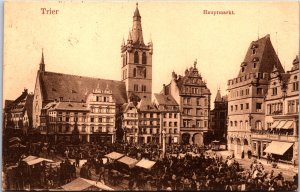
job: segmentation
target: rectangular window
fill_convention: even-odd
[[[90,119],[90,122],[94,122],[94,118],[92,116]]]
[[[174,122],[174,127],[177,127],[178,126],[177,122]]]
[[[204,127],[207,127],[207,121],[204,121]]]
[[[231,111],[233,111],[233,106],[231,104]]]
[[[174,118],[177,118],[177,114],[175,112],[174,114]]]
[[[237,111],[238,110],[238,106],[236,104],[235,106],[235,110]]]
[[[243,109],[243,104],[240,104],[240,107],[242,111]]]
[[[249,103],[246,103],[246,109],[249,109]]]
[[[172,118],[172,113],[169,113],[169,118]]]
[[[262,103],[256,103],[256,112],[261,112],[262,110]]]
[[[200,98],[197,98],[197,105],[200,106],[201,104],[200,105],[201,101],[200,103]]]
[[[249,95],[249,89],[247,87],[246,91],[246,95]]]
[[[263,93],[263,89],[261,88],[257,88],[257,95],[262,95]]]
[[[272,95],[277,95],[277,87],[273,88],[272,89]]]
[[[299,89],[299,82],[294,82],[293,85],[293,91],[298,91]]]
[[[136,84],[134,84],[134,91],[138,91],[138,85]]]

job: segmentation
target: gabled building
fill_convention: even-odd
[[[297,56],[293,62],[293,68],[285,73],[281,73],[275,66],[271,74],[267,93],[265,99],[265,122],[264,129],[252,131],[252,147],[254,155],[266,158],[268,154],[272,155],[277,160],[287,163],[298,164],[298,136],[299,132],[298,130],[299,122],[298,124],[299,112],[299,60]]]
[[[228,149],[234,151],[236,157],[241,157],[242,152],[247,153],[247,151],[255,151],[251,146],[251,132],[254,130],[261,130],[266,129],[265,124],[265,107],[264,102],[268,89],[270,76],[275,66],[279,73],[285,73],[270,40],[270,35],[266,35],[266,36],[255,41],[252,41],[249,47],[243,62],[241,64],[237,77],[229,80],[228,83],[228,136],[227,140],[228,144]]]
[[[197,63],[195,60],[194,66],[186,70],[184,76],[178,75],[174,72],[172,74],[172,79],[169,85],[164,85],[162,92],[166,95],[171,95],[179,105],[180,109],[180,124],[181,142],[185,144],[193,143],[194,144],[202,145],[208,141],[206,135],[209,130],[209,121],[210,101],[210,97],[211,93],[206,83],[203,79],[197,68]]]
[[[138,141],[138,133],[139,129],[138,125],[139,123],[138,114],[138,110],[136,106],[135,106],[133,102],[131,102],[123,104],[122,109],[123,116],[122,117],[122,127],[124,131],[125,142],[133,143],[137,143]]]
[[[160,112],[154,104],[153,102],[146,98],[144,98],[138,103],[137,107],[138,111],[138,121],[139,119],[138,127],[138,143],[142,144],[145,143],[151,143],[158,144],[160,139]]]
[[[17,129],[22,130],[22,132],[26,135],[29,128],[32,128],[32,110],[33,94],[28,93],[28,89],[24,89],[22,93],[17,99],[12,101],[6,102],[4,118],[5,125],[5,128]]]
[[[214,109],[210,111],[210,127],[212,134],[212,139],[220,141],[222,143],[226,143],[227,141],[227,116],[228,104],[228,100],[227,95],[223,96],[221,96],[220,90],[218,90],[216,96],[214,103]]]
[[[160,112],[160,126],[159,133],[162,137],[163,136],[162,132],[163,130],[165,131],[166,143],[169,144],[180,143],[180,112],[178,103],[175,100],[171,95],[159,94],[154,94],[154,103]],[[159,143],[162,143],[162,139],[160,136],[160,140]]]

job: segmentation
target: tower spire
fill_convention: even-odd
[[[42,50],[42,55],[40,63],[40,68],[38,69],[42,72],[46,71],[45,70],[44,56],[43,51],[43,47]]]
[[[132,36],[133,43],[137,43],[143,45],[144,45],[143,36],[142,31],[141,18],[138,7],[138,3],[136,3],[136,7],[133,18]]]

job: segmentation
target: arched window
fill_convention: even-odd
[[[243,121],[240,121],[240,129],[243,129]]]
[[[133,71],[133,76],[136,77],[136,68],[134,68]]]
[[[237,127],[237,121],[234,121],[234,125],[236,129]]]
[[[134,53],[134,63],[137,64],[139,63],[139,55],[137,51]]]
[[[247,131],[248,127],[248,121],[246,119],[245,124],[245,128]]]
[[[144,78],[146,78],[146,73],[147,75],[146,67],[144,70]]]
[[[142,57],[142,64],[147,64],[147,57],[145,52],[143,52]]]
[[[233,127],[233,123],[234,122],[230,121],[230,126]]]

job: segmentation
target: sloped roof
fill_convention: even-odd
[[[47,104],[44,108],[47,108],[51,110],[59,110],[76,111],[89,111],[88,107],[87,109],[87,105],[86,103],[76,102],[69,102],[65,101],[67,102],[52,102]]]
[[[252,41],[249,47],[243,62],[242,61],[242,65],[244,68],[244,72],[240,71],[238,76],[245,76],[243,75],[249,73],[262,72],[271,73],[273,69],[273,66],[276,65],[276,68],[283,74],[284,70],[270,40],[270,35],[266,35],[266,36],[259,39],[255,41]],[[257,67],[253,69],[253,62],[257,63]],[[255,49],[256,54],[252,54],[253,49]]]
[[[222,102],[222,99],[221,94],[219,89],[218,89],[215,100],[215,102]]]
[[[178,105],[178,104],[172,96],[170,95],[159,94],[155,93],[154,95],[157,100],[158,104],[161,105]]]
[[[44,100],[49,101],[53,101],[62,97],[66,101],[75,101],[79,102],[86,101],[87,97],[94,89],[98,88],[104,90],[108,87],[108,89],[112,90],[112,94],[117,104],[121,104],[126,103],[127,100],[125,83],[120,81],[101,79],[96,78],[65,74],[59,73],[49,72],[40,73],[40,79],[42,90]]]
[[[133,102],[128,102],[130,103],[124,103],[121,108],[121,109],[122,112],[126,112],[127,111],[129,107],[134,107],[135,109],[135,104],[134,106]]]
[[[142,98],[140,102],[138,103],[137,108],[141,111],[148,111],[157,112],[158,110],[155,105],[151,102],[151,100],[147,98]]]

